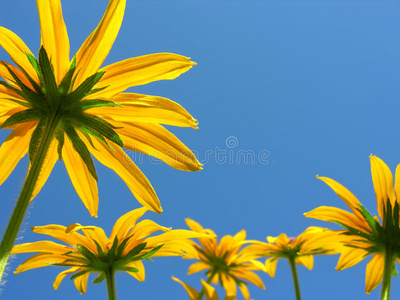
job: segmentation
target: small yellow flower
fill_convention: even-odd
[[[69,40],[59,0],[37,0],[41,30],[42,46],[37,60],[18,35],[0,26],[0,45],[10,56],[16,66],[0,60],[0,76],[5,80],[0,82],[0,128],[14,129],[0,147],[0,185],[4,182],[22,158],[29,152],[29,159],[33,167],[36,158],[39,165],[32,168],[37,182],[29,196],[34,197],[45,183],[58,158],[63,160],[75,189],[92,216],[97,216],[98,200],[97,177],[91,154],[99,161],[116,172],[125,182],[141,204],[158,213],[162,211],[160,203],[149,181],[122,149],[135,150],[158,158],[177,169],[189,171],[201,170],[201,165],[191,151],[161,124],[197,128],[197,121],[180,105],[166,98],[123,92],[128,88],[160,80],[174,79],[196,64],[186,57],[169,53],[159,53],[132,58],[103,67],[101,66],[109,52],[121,26],[126,0],[111,0],[100,23],[82,45],[71,61],[69,54]]]
[[[210,239],[206,238],[199,238],[200,245],[192,241],[193,246],[195,250],[199,255],[200,261],[191,265],[188,270],[188,275],[206,270],[209,282],[215,284],[220,283],[224,288],[226,292],[226,299],[235,299],[237,294],[237,285],[246,300],[250,299],[250,295],[247,286],[247,281],[265,290],[265,286],[259,276],[252,271],[263,269],[262,264],[257,261],[250,255],[246,255],[246,248],[241,248],[246,242],[246,232],[243,230],[233,236],[227,235],[221,238],[219,244],[217,238]],[[207,233],[211,235],[216,235],[211,229],[205,229],[198,223],[190,219],[186,219],[186,223],[191,230],[200,233]]]
[[[307,217],[340,224],[346,230],[336,232],[341,233],[341,237],[342,243],[346,246],[341,248],[341,255],[337,264],[336,269],[341,270],[351,267],[363,260],[367,256],[372,255],[372,258],[367,265],[365,287],[367,295],[382,282],[384,271],[385,259],[393,260],[388,265],[394,267],[395,258],[400,256],[399,200],[400,194],[400,165],[397,166],[395,187],[393,189],[393,176],[388,166],[380,158],[370,155],[372,179],[375,191],[379,218],[377,216],[373,217],[361,204],[357,198],[346,188],[332,179],[324,177],[316,177],[331,187],[340,198],[345,202],[353,213],[334,207],[319,207],[304,215]],[[392,267],[389,268],[389,275],[391,272]]]
[[[276,276],[275,275],[278,259],[284,259],[293,260],[295,264],[299,264],[305,266],[307,269],[312,270],[314,260],[313,255],[320,254],[333,254],[337,253],[337,247],[340,245],[338,241],[338,234],[326,229],[318,227],[309,227],[302,233],[295,238],[288,238],[286,234],[282,233],[277,237],[268,236],[267,239],[268,243],[257,241],[250,241],[253,243],[247,248],[247,253],[253,256],[264,257],[269,257],[265,262],[265,271],[272,277]]]
[[[198,258],[198,253],[193,249],[191,241],[186,239],[200,237],[206,239],[214,236],[187,230],[174,230],[161,226],[150,220],[137,221],[148,210],[143,207],[127,213],[116,221],[109,239],[101,228],[94,226],[83,226],[79,224],[72,224],[67,227],[59,225],[50,225],[31,228],[35,233],[46,234],[67,244],[68,246],[55,243],[51,241],[42,241],[17,245],[13,247],[12,254],[40,252],[27,260],[16,269],[15,274],[36,268],[50,266],[67,266],[71,268],[60,273],[52,284],[56,290],[63,279],[69,274],[76,273],[71,277],[80,293],[86,293],[88,277],[91,272],[101,274],[93,283],[98,283],[105,279],[105,273],[109,270],[126,272],[141,282],[145,280],[145,271],[142,260],[150,257],[173,256],[181,256],[185,258]],[[151,235],[158,231],[164,231],[158,235]],[[76,231],[82,230],[83,235]]]

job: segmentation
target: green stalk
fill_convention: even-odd
[[[7,228],[4,234],[0,247],[0,282],[1,282],[4,271],[20,227],[32,196],[36,183],[38,179],[49,148],[54,137],[54,134],[59,120],[58,116],[54,116],[49,119],[47,124],[36,155],[34,160],[32,163],[20,195],[11,217]]]
[[[204,297],[205,292],[205,288],[203,287],[198,296],[196,300],[202,300],[203,295]],[[209,278],[208,278],[206,282],[209,284],[211,283],[213,279],[216,274],[216,272],[213,272]]]
[[[295,259],[294,257],[290,257],[288,258],[292,273],[294,285],[296,295],[296,299],[299,300],[301,300],[301,297],[299,284],[297,272],[296,268]]]
[[[395,258],[394,252],[392,250],[390,246],[386,247],[385,254],[384,268],[383,275],[383,279],[381,295],[381,300],[389,300],[390,296],[391,277],[393,269],[393,266]]]
[[[107,268],[105,272],[107,285],[108,295],[108,299],[111,300],[116,300],[115,281],[115,275],[114,277],[115,272],[112,266],[111,266]]]

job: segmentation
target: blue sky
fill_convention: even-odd
[[[302,214],[322,205],[346,208],[329,187],[315,178],[317,174],[335,179],[351,190],[371,213],[376,214],[376,203],[370,172],[369,157],[371,153],[383,159],[393,171],[400,161],[399,136],[400,121],[398,117],[400,92],[398,71],[400,67],[400,4],[393,1],[260,1],[253,0],[215,1],[198,0],[145,1],[128,0],[124,21],[118,37],[105,64],[144,54],[170,52],[192,57],[199,64],[176,80],[159,82],[133,88],[128,91],[166,97],[177,101],[199,120],[199,130],[169,127],[189,148],[194,149],[205,169],[195,174],[179,171],[146,156],[134,155],[134,160],[152,183],[161,201],[164,211],[161,216],[149,211],[145,216],[166,227],[186,228],[184,218],[189,217],[212,229],[221,237],[245,229],[249,239],[265,240],[266,235],[277,236],[282,232],[295,237],[309,226],[316,225],[338,228],[333,225],[306,218]],[[73,188],[63,164],[58,162],[48,181],[30,208],[18,242],[32,242],[43,238],[30,232],[29,226],[76,223],[100,226],[109,234],[116,219],[139,205],[123,182],[115,173],[95,161],[99,179],[99,219],[91,218]],[[340,298],[379,299],[380,286],[369,296],[364,293],[365,267],[368,260],[340,273],[334,270],[338,256],[316,257],[313,271],[298,267],[303,299],[335,299]],[[157,258],[154,263],[145,262],[146,279],[143,284],[126,274],[117,274],[117,299],[188,299],[184,289],[169,278],[173,275],[196,287],[200,288],[200,275],[185,275],[192,261],[176,258]],[[7,299],[72,299],[106,299],[106,284],[88,285],[88,292],[81,296],[67,277],[56,292],[51,284],[62,268],[52,267],[32,270],[16,275],[9,271],[7,283],[0,297]],[[35,54],[40,47],[40,31],[35,1],[1,1],[0,24],[18,34]],[[75,52],[101,19],[108,1],[74,1],[61,1],[71,44],[71,54]],[[249,285],[252,299],[295,299],[288,263],[281,261],[274,279],[260,273],[266,286],[265,291]],[[0,188],[0,235],[4,231],[26,174],[28,161],[26,157]],[[392,283],[392,300],[400,296],[400,281],[394,276]],[[20,255],[12,259],[10,269],[14,269],[30,255]],[[5,52],[0,50],[0,60],[11,61]],[[2,129],[0,136],[2,142],[9,132]]]

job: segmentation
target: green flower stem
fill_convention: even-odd
[[[295,261],[295,257],[290,257],[288,258],[292,273],[294,285],[296,295],[296,299],[299,300],[301,300],[301,297],[299,283],[298,278]]]
[[[14,210],[0,245],[0,283],[2,278],[9,256],[16,238],[33,193],[36,183],[38,179],[49,148],[54,137],[55,132],[59,119],[56,115],[49,119],[44,132],[43,138],[42,138],[35,158],[30,167],[28,174]]]
[[[115,275],[114,277],[115,272],[112,266],[108,267],[105,272],[107,285],[108,295],[108,299],[111,300],[116,300],[115,281]]]
[[[203,287],[200,292],[196,300],[202,300],[203,295],[204,297],[205,292],[205,288]],[[211,283],[213,279],[216,274],[216,272],[213,272],[206,282],[209,284]]]
[[[393,269],[393,265],[395,260],[395,256],[392,248],[390,247],[386,247],[385,256],[384,268],[383,275],[383,279],[381,295],[381,300],[389,300],[390,296],[390,292],[391,278]]]

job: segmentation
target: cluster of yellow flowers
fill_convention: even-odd
[[[186,290],[190,299],[219,299],[214,285],[220,284],[226,292],[225,299],[236,299],[238,287],[245,300],[250,299],[248,282],[264,289],[264,284],[255,271],[263,271],[274,277],[279,258],[288,260],[293,273],[296,295],[300,300],[300,291],[295,264],[300,264],[312,270],[314,254],[341,254],[337,266],[337,271],[353,266],[369,255],[373,255],[366,272],[366,293],[370,292],[383,280],[382,299],[388,299],[391,275],[395,262],[400,256],[399,198],[400,190],[400,164],[397,168],[394,188],[392,173],[383,161],[374,156],[370,156],[372,177],[376,195],[379,218],[372,216],[350,191],[330,178],[320,177],[348,206],[352,213],[333,207],[318,207],[304,216],[342,225],[343,230],[333,230],[317,227],[309,227],[296,238],[288,238],[286,234],[267,238],[267,242],[246,240],[246,232],[242,230],[233,236],[227,235],[218,240],[214,232],[189,219],[185,220],[190,230],[174,230],[161,226],[150,220],[138,221],[147,210],[162,213],[161,205],[150,183],[122,149],[133,145],[137,151],[157,157],[176,169],[198,172],[202,166],[191,151],[162,125],[170,125],[197,128],[197,121],[180,105],[166,98],[123,92],[128,88],[159,80],[174,79],[195,65],[189,58],[169,53],[160,53],[127,59],[101,68],[119,31],[125,10],[125,0],[111,0],[99,25],[85,41],[74,57],[70,60],[68,36],[59,0],[37,0],[41,30],[41,47],[37,59],[17,35],[5,28],[0,27],[0,44],[10,56],[16,66],[0,60],[0,106],[0,128],[13,129],[0,148],[0,185],[6,180],[22,157],[29,153],[30,166],[24,186],[0,247],[0,280],[10,254],[37,253],[18,267],[14,273],[51,265],[69,267],[56,277],[53,285],[55,290],[69,273],[80,293],[86,292],[89,273],[99,274],[94,283],[106,280],[110,299],[115,299],[114,272],[125,271],[141,282],[146,277],[142,260],[160,256],[178,256],[199,260],[189,267],[188,274],[204,271],[208,278],[202,281],[200,291],[173,276]],[[118,174],[125,182],[142,207],[127,213],[117,220],[109,238],[100,227],[72,224],[68,226],[54,225],[31,227],[34,232],[48,235],[68,245],[64,245],[49,241],[41,241],[13,246],[19,228],[29,203],[41,189],[58,159],[63,161],[76,191],[92,216],[97,217],[98,202],[97,177],[92,156]],[[260,258],[267,258],[265,263],[259,262]]]

